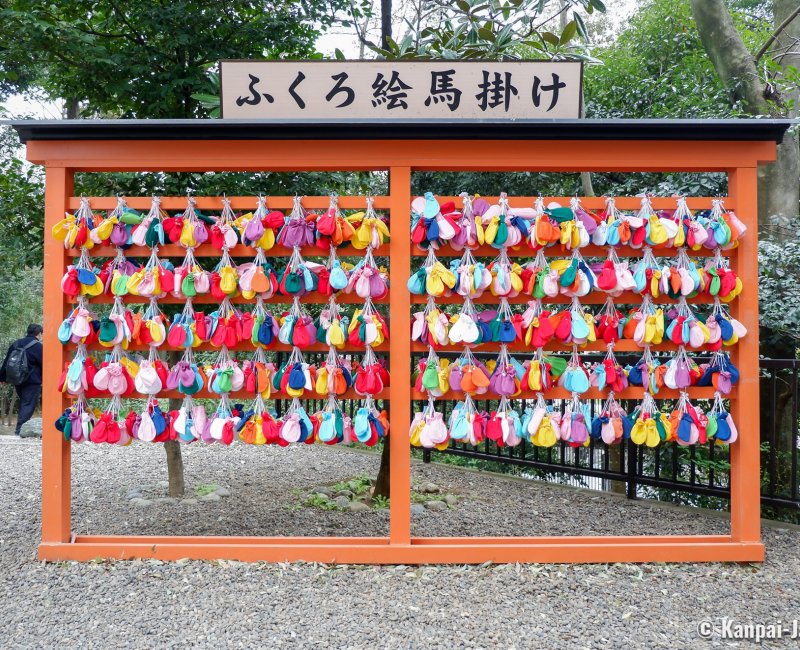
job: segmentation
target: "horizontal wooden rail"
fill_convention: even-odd
[[[155,395],[156,399],[181,399],[187,396],[176,390],[164,390]],[[206,399],[219,400],[221,396],[205,388],[190,396],[194,399]],[[229,397],[237,400],[244,399],[254,400],[256,396],[254,393],[244,390],[228,392]],[[340,400],[362,400],[366,398],[351,388],[342,395],[336,397]],[[285,393],[273,391],[269,399],[274,400],[288,401],[294,399]],[[319,395],[313,393],[305,395],[299,399],[303,401],[318,400],[328,400],[328,395]],[[379,393],[373,394],[372,398],[389,401],[389,392],[388,388]],[[137,393],[122,398],[124,399],[146,399],[149,395]],[[101,394],[86,399],[111,399],[111,394]]]
[[[187,197],[173,196],[159,197],[161,209],[172,211],[184,211],[187,206]],[[222,197],[193,196],[196,209],[218,211],[222,209]],[[250,211],[256,209],[257,196],[230,196],[229,198],[232,209]],[[266,196],[267,209],[286,210],[292,209],[294,196]],[[117,197],[87,197],[91,210],[113,210],[117,205]],[[364,209],[366,205],[366,196],[351,196],[339,196],[338,203],[340,209]],[[301,202],[303,207],[309,209],[328,209],[330,200],[330,196],[303,196]],[[131,208],[146,212],[152,206],[152,197],[126,197],[125,202]],[[374,197],[373,207],[377,210],[389,210],[391,197],[380,195]],[[67,201],[70,209],[75,211],[81,204],[81,197],[70,197]]]
[[[177,244],[166,244],[157,248],[159,257],[181,258],[185,257],[187,249]],[[111,246],[97,245],[87,251],[92,258],[110,258],[117,256],[118,248]],[[257,252],[255,248],[239,244],[229,249],[229,255],[234,258],[248,258],[250,262]],[[153,250],[149,247],[131,246],[121,250],[129,258],[149,258]],[[194,257],[209,257],[220,258],[221,252],[210,244],[203,244],[193,249]],[[300,247],[300,253],[303,258],[328,257],[329,252],[313,246]],[[294,249],[278,245],[265,252],[266,258],[279,257],[286,257],[292,255]],[[341,258],[351,257],[363,257],[365,252],[348,245],[336,249],[338,254]],[[388,246],[384,246],[373,249],[374,256],[388,255]],[[81,253],[80,249],[71,248],[65,250],[66,257],[79,257]]]
[[[196,208],[200,210],[222,210],[222,196],[193,196]],[[160,196],[160,206],[166,211],[184,211],[187,205],[187,198],[182,196]],[[230,196],[229,199],[234,210],[254,210],[256,206],[257,196]],[[287,210],[293,207],[293,196],[266,196],[266,204],[269,209]],[[366,205],[366,196],[349,196],[340,196],[337,203],[341,209],[363,209]],[[87,197],[92,210],[113,210],[117,204],[117,197]],[[329,205],[330,196],[302,196],[302,207],[309,209],[326,209]],[[147,211],[152,203],[152,197],[134,196],[124,196],[127,206],[140,211]],[[641,207],[641,197],[615,197],[616,208],[626,211],[637,210]],[[583,208],[593,211],[605,209],[607,197],[579,197]],[[692,210],[711,209],[714,197],[686,197],[687,205]],[[650,197],[652,207],[657,210],[673,210],[676,206],[676,197]],[[538,196],[508,196],[509,205],[514,208],[533,207]],[[378,195],[373,197],[375,210],[388,210],[390,206],[390,196]],[[458,210],[464,206],[460,196],[435,196],[441,205],[452,200]],[[545,207],[552,201],[568,207],[573,197],[543,197]],[[68,202],[69,209],[76,210],[81,205],[81,197],[69,197]],[[727,209],[735,209],[735,199],[731,197],[721,197]],[[481,197],[491,205],[496,204],[499,199],[496,195]]]
[[[470,250],[474,257],[488,258],[484,260],[487,264],[500,254],[500,250],[488,245],[482,245]],[[599,247],[592,244],[580,249],[581,255],[585,258],[601,258],[605,259],[608,255],[608,247]],[[516,248],[507,248],[506,252],[509,257],[533,258],[538,253],[525,243]],[[571,257],[573,251],[566,249],[560,245],[543,248],[546,257]],[[634,257],[638,258],[642,257],[642,249],[638,249],[627,246],[621,246],[614,249],[620,258]],[[447,244],[435,251],[437,257],[460,257],[464,254],[464,250],[455,250]],[[676,248],[653,248],[652,252],[655,257],[666,257],[675,258]],[[710,257],[714,255],[714,251],[703,248],[697,251],[686,249],[689,257]],[[414,246],[411,253],[413,257],[426,257],[429,252]]]
[[[614,303],[617,307],[627,305],[641,305],[642,296],[631,292],[623,292],[621,295],[613,298]],[[600,291],[594,291],[578,299],[582,305],[601,305],[606,302],[608,295]],[[478,298],[473,298],[474,305],[480,310],[481,305],[494,305],[499,304],[501,297],[486,292]],[[546,297],[542,299],[543,307],[553,304],[569,304],[573,301],[570,296],[561,295],[554,297]],[[464,298],[458,294],[453,294],[449,296],[439,296],[434,299],[437,304],[463,304]],[[530,294],[521,294],[517,296],[506,298],[510,304],[523,304],[535,300]],[[686,298],[687,303],[701,305],[706,304],[713,305],[713,299],[702,295]],[[653,300],[653,304],[668,303],[663,306],[669,306],[679,300],[663,295]],[[414,295],[411,300],[412,304],[423,305],[427,303],[427,295]]]
[[[415,564],[465,564],[531,562],[568,563],[653,562],[759,562],[764,560],[764,545],[759,542],[743,542],[724,535],[692,536],[674,536],[542,537],[429,538],[411,537],[409,544],[394,544],[386,537],[363,538],[253,537],[200,537],[196,538],[145,536],[76,536],[70,543],[45,541],[39,545],[38,558],[47,561],[71,560],[92,561],[99,557],[122,559],[155,559],[174,561],[179,559],[261,561],[276,562],[297,561],[330,563]]]
[[[322,145],[318,139],[261,142],[252,140],[218,140],[211,145],[205,140],[183,140],[180,144],[161,141],[88,141],[76,140],[27,142],[27,157],[32,162],[43,163],[52,168],[66,168],[77,171],[165,171],[303,172],[308,171],[385,171],[392,167],[409,167],[416,171],[619,172],[672,171],[699,172],[722,172],[735,167],[754,168],[759,162],[775,160],[775,142],[622,140],[481,141],[458,139],[444,141],[424,140],[329,140]]]
[[[255,346],[248,340],[229,347],[229,351],[242,352],[255,352]],[[277,342],[272,346],[263,350],[267,352],[292,352],[293,346]],[[304,352],[327,352],[330,347],[326,344],[315,342],[301,351]],[[353,346],[348,344],[338,352],[343,353],[364,354],[365,346]],[[199,351],[212,352],[221,350],[208,342],[203,342],[199,346],[192,348],[195,352]],[[131,343],[127,348],[128,351],[144,351],[149,350],[149,346]],[[87,346],[90,351],[108,351],[112,349],[97,343]],[[373,350],[380,352],[388,351],[389,345],[386,341],[380,345],[373,346]],[[165,351],[172,351],[183,352],[184,348],[177,349],[164,343],[159,349]],[[64,347],[75,347],[71,344]]]
[[[735,199],[731,197],[686,197],[687,206],[693,210],[710,209],[715,198],[722,198],[726,209],[735,209]],[[641,206],[642,197],[630,196],[620,196],[614,198],[617,209],[628,211],[638,210]],[[675,210],[677,203],[677,197],[664,197],[650,196],[651,206],[656,210]],[[579,197],[582,208],[593,211],[606,209],[606,196],[600,197]],[[511,208],[533,207],[538,198],[533,196],[517,196],[509,195],[507,199]],[[458,209],[463,208],[463,199],[459,196],[436,196],[437,201],[441,204],[453,201]],[[575,197],[543,197],[545,207],[552,202],[558,203],[564,206],[569,206],[571,201]],[[491,205],[498,204],[499,196],[483,196],[482,198]]]
[[[546,399],[569,399],[574,395],[563,387],[554,387],[548,390],[534,391],[527,389],[522,390],[516,395],[508,399],[535,400],[540,391]],[[619,400],[641,400],[645,391],[642,387],[629,387],[624,390],[614,392],[615,398]],[[692,399],[713,399],[715,391],[714,387],[700,387],[694,386],[687,389]],[[580,395],[581,399],[590,400],[605,400],[611,392],[607,389],[601,391],[593,387]],[[677,399],[680,395],[680,391],[664,387],[652,396],[657,399]],[[450,390],[440,396],[433,399],[437,400],[464,401],[464,393],[457,391]],[[490,400],[495,401],[501,398],[492,392],[481,395],[472,395],[474,401]],[[411,397],[417,401],[428,401],[428,394],[414,390]],[[731,398],[735,399],[735,395]]]
[[[644,349],[632,340],[625,339],[616,342],[614,348],[615,353],[630,352],[636,352],[643,353]],[[607,352],[607,344],[601,340],[594,342],[588,342],[579,348],[579,352],[586,351]],[[536,349],[521,342],[507,343],[507,347],[510,352],[533,353]],[[555,351],[565,353],[571,352],[572,344],[565,344],[558,342],[552,342],[542,348],[547,351]],[[666,351],[676,351],[679,347],[671,342],[664,342],[650,347],[653,352]],[[498,350],[501,344],[496,342],[485,342],[472,349],[481,351]],[[436,346],[435,351],[464,351],[464,344]],[[418,342],[412,342],[411,347],[412,352],[428,352],[428,346]],[[705,347],[697,349],[686,347],[687,353],[709,353]]]
[[[300,302],[307,304],[327,304],[331,298],[315,292],[300,297]],[[354,294],[336,294],[336,302],[341,305],[364,304],[364,299]],[[194,305],[203,305],[210,304],[217,305],[221,302],[210,294],[195,295],[192,300]],[[286,296],[278,294],[270,298],[264,300],[264,304],[291,304],[294,296]],[[157,299],[159,305],[172,304],[185,304],[186,299],[168,295]],[[90,299],[90,304],[108,304],[114,302],[114,296],[104,294]],[[146,297],[127,295],[123,297],[125,303],[148,303],[150,299]],[[232,304],[255,304],[255,298],[247,299],[240,295],[229,299]],[[373,300],[374,305],[388,304],[388,297]],[[64,296],[66,304],[76,304],[69,297]]]

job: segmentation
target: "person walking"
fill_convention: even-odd
[[[14,386],[19,398],[19,409],[15,432],[16,437],[20,437],[22,425],[32,417],[40,398],[42,383],[42,339],[43,327],[38,324],[30,324],[27,329],[26,336],[11,344],[0,369],[0,382],[5,382]]]

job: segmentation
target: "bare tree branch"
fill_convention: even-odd
[[[546,19],[537,25],[531,27],[531,31],[537,31],[545,25],[559,17],[573,5],[570,3],[563,3],[560,10],[550,17]]]
[[[798,7],[789,14],[784,20],[775,30],[765,42],[756,54],[754,58],[755,63],[758,63],[759,61],[775,40],[776,40],[783,30],[787,28],[798,15],[800,15],[800,3]]]
[[[371,40],[366,38],[362,32],[358,28],[354,22],[354,28],[356,32],[356,35],[360,43],[368,47],[373,48],[379,47]]]
[[[795,56],[800,55],[800,51],[788,51],[790,52],[785,52],[778,56],[774,57],[775,62],[780,64],[784,57],[789,56]]]
[[[791,43],[787,45],[782,45],[769,50],[764,54],[773,57],[779,54],[787,51],[800,44],[800,37],[792,39]]]

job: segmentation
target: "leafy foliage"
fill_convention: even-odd
[[[697,118],[732,118],[744,115],[741,105],[730,101],[729,92],[720,81],[702,45],[688,0],[646,0],[631,18],[627,27],[611,45],[593,50],[593,55],[602,61],[602,65],[588,66],[585,77],[586,116],[592,118]],[[600,194],[627,194],[645,191],[664,196],[676,194],[711,195],[725,193],[727,189],[725,174],[606,174],[592,174],[595,191]],[[753,45],[761,41],[769,27],[763,19],[756,17],[750,3],[733,11],[734,18],[746,42]]]
[[[4,354],[9,344],[13,341],[24,336],[27,326],[32,323],[42,323],[42,291],[43,273],[40,267],[27,267],[0,274],[0,352]]]
[[[314,172],[294,173],[260,172],[250,173],[228,172],[132,173],[76,173],[75,183],[76,193],[92,196],[105,196],[119,194],[131,196],[144,196],[152,194],[167,195],[184,195],[188,190],[199,195],[220,196],[224,193],[231,195],[323,195],[334,192],[344,195],[368,192],[379,194],[386,191],[387,176],[384,172],[376,174],[353,172]]]
[[[9,127],[0,127],[0,259],[5,272],[33,265],[40,265],[42,260],[43,216],[43,172],[41,168],[30,165],[20,157],[19,141],[14,131]]]
[[[5,270],[0,275],[0,355],[4,356],[10,344],[15,340],[25,335],[25,330],[30,323],[43,323],[42,287],[43,273],[41,267],[26,267],[14,265],[5,266],[6,251],[0,247],[0,262]],[[0,398],[10,398],[14,393],[13,386],[0,382]]]
[[[703,48],[688,0],[650,0],[642,5],[631,19],[628,26],[612,45],[593,51],[604,65],[589,67],[586,77],[587,116],[601,118],[720,118],[741,116],[743,112],[740,105],[731,106],[727,90],[720,81]],[[762,39],[767,28],[763,21],[752,21],[743,11],[733,13],[746,42],[754,45]]]
[[[332,500],[322,494],[315,493],[308,496],[303,503],[304,506],[309,507],[315,507],[323,510],[332,511],[340,510],[339,506]]]
[[[347,490],[358,496],[362,495],[368,492],[373,482],[367,474],[360,474],[354,478],[336,483],[332,488],[336,492]]]
[[[768,348],[772,355],[787,358],[794,358],[796,349],[800,346],[800,244],[797,240],[778,243],[768,240],[761,240],[759,244],[759,290],[761,337],[762,348]]]
[[[207,108],[191,95],[213,92],[212,83],[205,71],[223,58],[246,58],[317,57],[314,44],[319,32],[332,22],[337,9],[346,6],[344,0],[233,0],[222,3],[211,0],[139,0],[127,4],[113,0],[73,0],[56,4],[48,0],[7,0],[0,11],[4,28],[0,34],[0,50],[4,51],[0,69],[0,91],[40,89],[49,97],[82,103],[84,115],[148,118],[187,118],[207,115]]]
[[[411,30],[398,44],[389,38],[389,48],[371,47],[379,56],[391,59],[435,58],[452,59],[497,59],[503,57],[518,58],[521,45],[533,52],[536,58],[547,59],[566,58],[592,60],[582,48],[575,46],[576,37],[586,40],[587,34],[581,11],[591,14],[595,11],[605,12],[605,4],[600,0],[567,0],[563,4],[558,0],[458,0],[454,2],[435,0],[430,14],[434,21],[417,32],[413,25],[409,24]],[[559,33],[548,30],[547,24],[564,11],[571,12],[572,18],[564,24]]]
[[[217,491],[218,485],[214,483],[209,484],[199,484],[194,486],[194,490],[197,496],[206,496]]]
[[[42,170],[21,159],[19,141],[11,127],[1,127],[0,132],[0,265],[4,269],[0,276],[0,354],[4,355],[10,343],[24,335],[28,323],[42,323],[42,291],[43,275],[42,271],[43,211],[44,190]],[[0,391],[9,396],[13,391],[11,385],[1,384]]]

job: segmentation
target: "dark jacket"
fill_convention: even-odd
[[[5,358],[0,369],[0,381],[6,382],[6,365],[11,351],[16,348],[23,347],[33,341],[37,342],[25,351],[31,371],[27,381],[22,386],[33,385],[42,385],[42,355],[43,345],[34,337],[30,337],[26,336],[16,341],[10,346]]]

